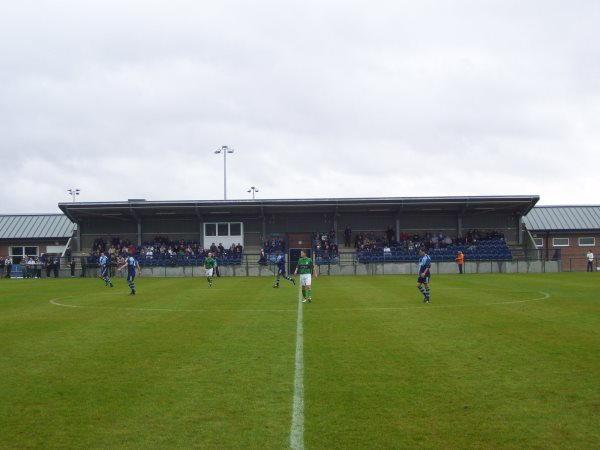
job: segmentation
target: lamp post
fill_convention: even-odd
[[[248,191],[247,191],[248,193],[252,192],[252,199],[255,200],[255,193],[258,192],[259,192],[259,190],[253,186],[252,185]]]
[[[228,199],[227,198],[227,174],[226,157],[228,153],[234,153],[234,150],[229,148],[228,146],[222,146],[222,147],[218,149],[213,153],[218,154],[222,153],[224,158],[224,200]]]
[[[68,191],[67,191],[73,198],[73,202],[75,202],[76,196],[80,194],[80,190],[76,188],[71,188],[73,189],[68,189]]]

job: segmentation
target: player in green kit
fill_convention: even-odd
[[[302,287],[303,303],[309,302],[310,304],[312,301],[312,297],[311,276],[313,273],[316,278],[317,275],[314,264],[312,259],[308,257],[306,251],[302,250],[300,254],[300,259],[298,260],[297,267],[294,273],[295,275],[300,274],[300,282]]]
[[[206,276],[210,287],[212,286],[212,282],[213,272],[215,265],[215,261],[212,256],[214,255],[210,252],[209,252],[207,256],[204,260],[204,267],[206,272]]]

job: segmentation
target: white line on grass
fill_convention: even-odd
[[[300,287],[298,297],[298,306],[297,329],[296,341],[295,364],[294,386],[293,405],[290,439],[290,448],[296,450],[304,450],[304,372],[303,349],[303,305]]]
[[[222,309],[178,309],[156,308],[123,307],[98,306],[88,305],[73,305],[61,303],[56,299],[51,299],[50,303],[56,306],[70,308],[93,309],[115,310],[128,311],[138,311],[161,312],[228,312],[232,311],[253,312],[292,312],[296,309],[240,309],[236,308],[226,309],[220,308]]]
[[[433,304],[425,305],[421,303],[417,305],[413,305],[393,307],[361,307],[353,308],[349,307],[343,308],[318,308],[321,312],[332,311],[391,311],[417,309],[421,310],[459,308],[478,307],[504,305],[526,303],[545,300],[552,297],[549,293],[538,291],[543,296],[531,299],[506,301],[486,303],[464,304]],[[201,308],[197,309],[150,308],[132,307],[115,307],[107,306],[77,305],[60,303],[58,298],[48,301],[53,305],[61,307],[71,308],[134,311],[163,312],[225,312],[229,311],[252,312],[291,312],[295,309],[272,308],[274,309],[252,309],[248,308],[242,309],[235,308],[227,309],[222,308],[218,309]]]
[[[420,309],[424,310],[435,309],[440,309],[474,307],[478,307],[515,304],[546,300],[552,296],[548,293],[537,291],[544,296],[531,299],[485,303],[469,304],[428,304],[426,305],[422,303],[419,305],[396,307],[377,307],[355,308],[338,308],[320,309],[320,311],[388,311],[414,309]]]

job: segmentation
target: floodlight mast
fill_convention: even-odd
[[[255,200],[255,193],[260,191],[256,188],[257,187],[251,186],[248,190],[247,192],[249,193],[252,192],[252,199]]]
[[[224,158],[224,200],[227,200],[227,166],[226,162],[227,154],[230,153],[234,153],[234,149],[232,149],[227,146],[222,146],[222,147],[218,149],[213,153],[218,154],[222,153]]]
[[[77,195],[80,195],[80,189],[76,188],[71,188],[70,190],[69,188],[67,192],[72,196],[72,200],[74,204]]]

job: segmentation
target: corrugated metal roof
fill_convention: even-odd
[[[524,222],[527,228],[531,231],[566,231],[589,230],[600,230],[600,206],[535,206],[524,218]]]
[[[75,225],[64,214],[33,214],[31,215],[0,215],[0,239],[32,239],[55,238],[68,238],[72,236]]]

